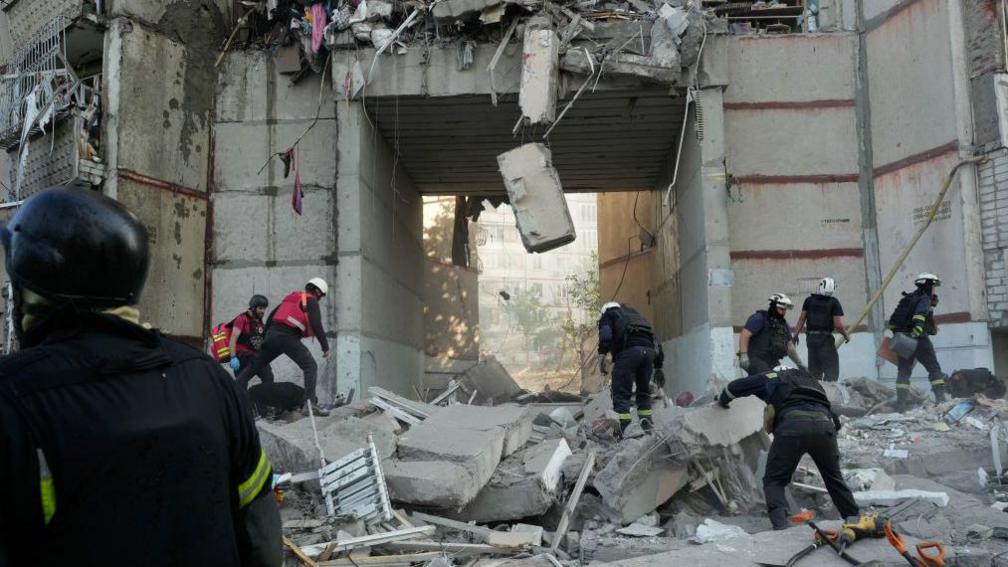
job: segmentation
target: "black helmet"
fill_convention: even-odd
[[[145,284],[149,264],[148,233],[142,223],[120,203],[93,190],[68,188],[50,188],[27,199],[0,232],[0,236],[6,255],[6,271],[14,284],[31,290],[47,298],[69,300],[82,304],[101,307],[135,304]]]
[[[268,300],[265,296],[258,294],[254,294],[251,298],[249,302],[249,308],[252,309],[259,307],[265,308],[268,307]]]

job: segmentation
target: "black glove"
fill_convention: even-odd
[[[835,426],[835,431],[838,432],[841,430],[842,424],[837,414],[831,410],[830,413],[833,423]]]
[[[663,388],[665,384],[665,378],[663,370],[659,368],[654,371],[653,380],[656,385],[660,388]]]
[[[608,360],[604,355],[600,355],[599,360],[599,370],[602,375],[608,375]]]
[[[717,398],[717,402],[719,406],[723,408],[728,409],[731,400],[727,393],[727,386],[720,394]]]

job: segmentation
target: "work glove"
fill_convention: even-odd
[[[750,361],[747,353],[743,352],[739,354],[739,366],[744,370],[748,371],[750,365]]]
[[[654,371],[653,381],[657,387],[663,388],[665,384],[665,378],[663,370],[659,368]]]
[[[608,359],[604,356],[599,356],[599,370],[602,375],[609,375],[608,363]]]
[[[229,365],[232,370],[237,373],[239,370],[240,366],[240,362],[238,358],[236,357],[232,357],[229,362]]]

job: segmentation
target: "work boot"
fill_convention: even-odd
[[[619,439],[623,439],[625,431],[632,421],[628,419],[619,419],[619,431],[617,437]]]
[[[645,417],[640,420],[641,427],[644,432],[649,434],[653,432],[654,428],[651,419]]]
[[[308,404],[311,403],[311,412],[314,416],[319,417],[326,417],[330,415],[330,412],[322,408],[315,402],[309,402],[305,401],[305,408],[303,413],[307,416],[309,413],[308,408]]]
[[[933,391],[935,398],[935,403],[940,404],[944,403],[947,399],[944,387],[934,387]]]
[[[897,398],[894,406],[894,410],[899,413],[903,413],[909,409],[909,393],[908,389],[900,388],[897,385]]]

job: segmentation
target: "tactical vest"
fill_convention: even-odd
[[[307,308],[307,293],[303,291],[294,291],[284,298],[273,316],[273,323],[284,325],[299,330],[304,337],[311,337],[315,334],[308,319]]]
[[[892,331],[909,332],[913,329],[914,325],[912,320],[916,307],[922,296],[919,292],[916,291],[908,294],[904,293],[897,306],[889,318],[889,326]]]
[[[834,331],[833,318],[833,303],[835,300],[831,297],[814,294],[809,297],[809,302],[807,314],[807,326],[809,331],[830,332]]]
[[[810,403],[822,406],[825,411],[824,415],[832,419],[837,423],[832,411],[830,402],[820,382],[805,372],[800,370],[791,369],[778,372],[771,372],[767,374],[767,378],[777,383],[772,395],[767,400],[767,407],[764,413],[764,425],[768,433],[773,433],[778,418],[785,415],[786,411],[792,407]]]
[[[634,340],[641,343],[647,343],[649,347],[654,345],[654,335],[652,326],[643,315],[631,307],[622,304],[616,318],[615,327],[613,330],[618,350],[622,350],[628,346]]]
[[[757,312],[762,314],[764,319],[764,327],[753,336],[749,344],[749,354],[768,362],[778,361],[787,354],[787,345],[790,339],[786,323],[783,318],[772,316],[767,310]]]

